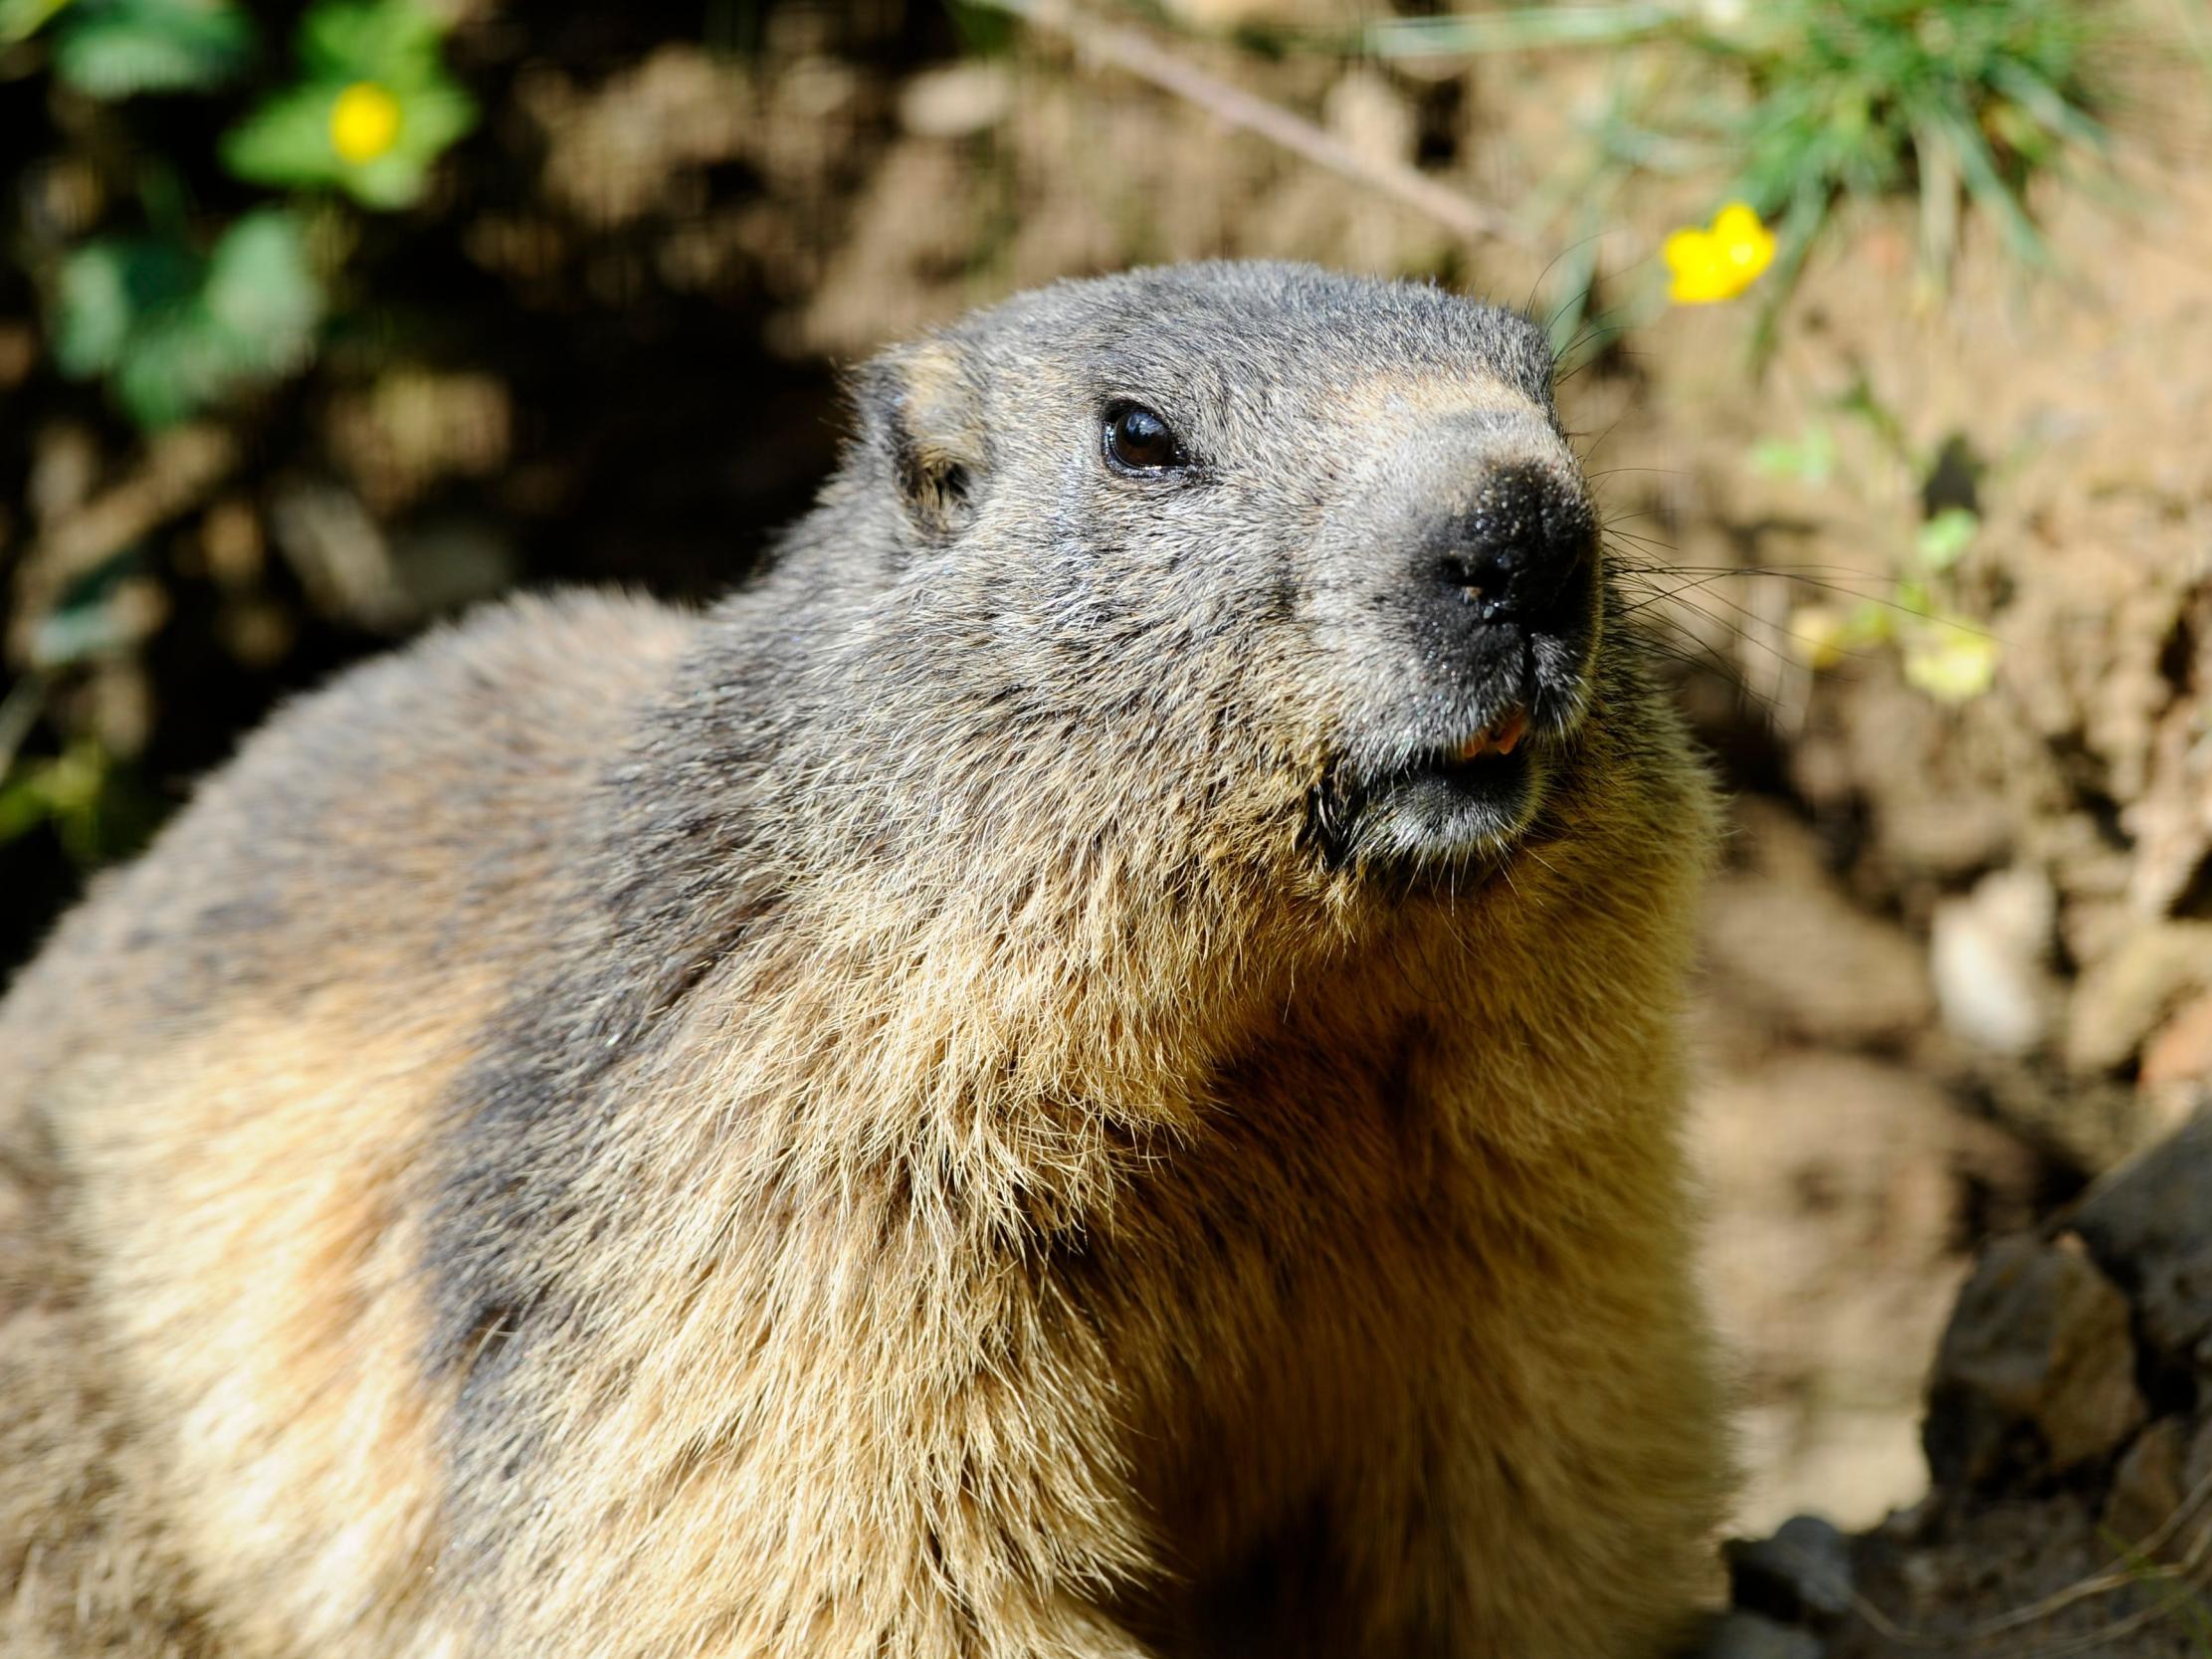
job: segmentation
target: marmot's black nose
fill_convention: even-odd
[[[1483,483],[1472,508],[1441,519],[1424,551],[1428,574],[1441,588],[1445,605],[1460,607],[1470,620],[1551,631],[1572,626],[1585,617],[1595,558],[1595,524],[1586,501],[1575,487],[1537,468],[1516,466],[1499,470]]]

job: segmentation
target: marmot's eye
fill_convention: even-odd
[[[1171,427],[1154,411],[1141,405],[1126,401],[1113,404],[1105,412],[1104,441],[1106,457],[1118,470],[1129,472],[1158,472],[1187,465],[1187,458]]]

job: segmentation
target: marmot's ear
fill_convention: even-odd
[[[970,517],[988,457],[981,398],[961,348],[951,340],[935,339],[894,349],[864,365],[857,379],[856,392],[869,444],[890,458],[907,517],[922,533],[936,539],[956,532]]]

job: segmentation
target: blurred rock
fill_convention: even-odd
[[[1258,25],[1294,25],[1312,26],[1364,21],[1364,15],[1343,0],[1163,0],[1163,11],[1186,26],[1209,31],[1227,31]]]
[[[2212,793],[2204,785],[2212,769],[2212,737],[2199,697],[2174,697],[2152,733],[2149,777],[2144,793],[2125,808],[2122,821],[2133,841],[2134,864],[2129,883],[2129,900],[2138,915],[2163,915],[2177,907],[2212,859]],[[2206,597],[2201,590],[2189,599],[2195,611],[2173,641],[2178,645],[2193,640],[2199,663],[2182,668],[2184,684],[2205,685]]]
[[[449,477],[487,478],[503,467],[510,456],[512,417],[508,388],[498,377],[479,373],[446,373],[415,364],[385,370],[368,388],[334,397],[330,406],[328,442],[333,455],[360,491],[366,507],[385,519]]]
[[[1925,1503],[1851,1543],[1856,1591],[1850,1614],[1821,1632],[1833,1659],[1899,1659],[1908,1652],[1940,1651],[1986,1659],[2069,1652],[2090,1659],[2203,1659],[2202,1629],[2172,1590],[2135,1569],[2192,1560],[2201,1551],[2202,1505],[2212,1490],[2212,1414],[2203,1410],[2206,1331],[2212,1327],[2212,1117],[2204,1117],[2100,1182],[2071,1212],[2080,1230],[2049,1239],[2020,1235],[1991,1247],[1963,1295],[1931,1379],[1927,1444],[1936,1484]]]
[[[1729,1542],[1725,1550],[1734,1604],[1788,1624],[1832,1622],[1847,1613],[1852,1606],[1853,1570],[1849,1539],[1828,1520],[1801,1514],[1784,1523],[1770,1539]]]
[[[455,612],[488,600],[514,586],[522,564],[503,526],[496,520],[443,516],[408,527],[392,536],[391,551],[394,577],[420,615],[433,616]]]
[[[2040,1047],[2048,1030],[2058,993],[2048,966],[2058,901],[2050,880],[2040,871],[2017,867],[1985,876],[1967,896],[1939,903],[1931,920],[1929,967],[1944,1024],[1952,1033],[1982,1049],[2017,1057]]]
[[[416,621],[420,613],[397,576],[385,532],[350,491],[323,483],[292,482],[273,491],[268,516],[273,537],[320,614],[374,631],[398,632]]]
[[[2181,1474],[2184,1445],[2183,1423],[2169,1416],[2152,1423],[2139,1434],[2115,1467],[2103,1514],[2103,1525],[2121,1543],[2132,1545],[2151,1536],[2168,1521],[2182,1499]]]
[[[2170,921],[2139,926],[2117,943],[2111,953],[2086,971],[2075,988],[2066,1037],[2066,1060],[2072,1069],[2085,1072],[2118,1069],[2135,1057],[2150,1034],[2178,1004],[2196,993],[2212,991],[2212,922]]]
[[[2137,1082],[2146,1089],[2158,1089],[2176,1084],[2201,1083],[2212,1077],[2212,995],[2200,995],[2185,1004],[2150,1038],[2142,1053]]]
[[[1753,1612],[1731,1611],[1717,1623],[1695,1659],[1823,1659],[1824,1646],[1811,1632],[1788,1627]]]
[[[969,136],[1003,120],[1012,104],[1012,84],[1004,64],[988,60],[970,59],[918,73],[905,84],[898,98],[899,120],[907,132],[917,137],[951,139]]]
[[[1695,1103],[1694,1147],[1709,1199],[1705,1272],[1746,1394],[1739,1420],[1748,1475],[1730,1522],[1738,1533],[1763,1533],[1810,1506],[1848,1527],[1872,1526],[1927,1489],[1919,1432],[1926,1367],[1968,1269],[1970,1240],[1986,1229],[2031,1225],[2042,1164],[2014,1136],[1960,1107],[1924,1070],[1883,1055],[1843,1052],[1806,1040],[1805,1027],[1845,1033],[1854,1048],[1909,1031],[1928,1013],[1923,952],[1891,924],[1869,921],[1876,942],[1864,950],[1907,985],[1787,979],[1804,940],[1764,926],[1760,897],[1794,893],[1822,927],[1848,906],[1828,870],[1825,846],[1799,821],[1755,797],[1737,802],[1736,868],[1721,881],[1698,1013],[1698,1044],[1705,1061]]]
[[[1714,884],[1708,903],[1705,939],[1710,972],[1731,984],[1746,1015],[1763,1018],[1785,1032],[1821,1042],[1852,1046],[1895,1044],[1932,1023],[1935,1005],[1923,951],[1906,931],[1855,906],[1825,870],[1818,843],[1804,826],[1780,813],[1747,803],[1740,811],[1750,868],[1728,872]]]
[[[2081,1240],[2070,1235],[2053,1242],[2016,1234],[1987,1247],[1964,1289],[1938,1350],[1931,1378],[1923,1440],[1931,1472],[1939,1484],[1985,1485],[2013,1472],[2069,1470],[2115,1451],[2146,1417],[2136,1382],[2128,1302],[2092,1259]]]
[[[1943,880],[1959,880],[2002,861],[2015,834],[2001,798],[1987,794],[1947,794],[1920,798],[1903,797],[1883,803],[1880,827],[1881,850],[1886,862],[1900,869]]]
[[[655,211],[679,172],[735,159],[768,123],[761,119],[755,86],[740,70],[692,45],[669,44],[587,91],[550,66],[533,66],[516,84],[517,101],[543,133],[547,145],[543,176],[545,193],[587,224],[606,229]],[[810,64],[786,66],[786,77],[802,79]]]
[[[31,470],[23,491],[33,518],[43,523],[72,513],[91,495],[104,463],[93,433],[75,422],[55,421],[43,426],[36,435]]]
[[[1997,1119],[2074,1169],[2092,1175],[2111,1169],[2171,1130],[2173,1123],[2150,1109],[2131,1082],[2110,1075],[2071,1076],[2035,1056],[2020,1059],[1983,1053],[1970,1068],[1971,1088]]]
[[[249,498],[233,493],[213,503],[202,519],[199,550],[207,573],[220,588],[249,589],[261,581],[266,565],[266,541],[261,520]]]
[[[1365,160],[1386,165],[1412,161],[1419,132],[1414,112],[1387,80],[1372,70],[1355,69],[1339,78],[1324,97],[1322,112],[1325,125]]]
[[[39,333],[29,323],[11,319],[0,319],[0,390],[12,390],[26,380],[41,358],[42,350]]]
[[[2185,1503],[2190,1496],[2212,1485],[2212,1413],[2207,1413],[2199,1419],[2188,1436],[2183,1453],[2179,1482]]]
[[[2163,1359],[2212,1372],[2212,1115],[2200,1114],[2181,1131],[2106,1178],[2079,1206],[2073,1223],[2100,1265],[2135,1296],[2142,1335]]]

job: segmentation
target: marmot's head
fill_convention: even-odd
[[[857,379],[862,432],[779,577],[780,638],[803,655],[803,674],[754,672],[764,703],[808,703],[791,719],[781,774],[810,790],[807,821],[837,820],[801,858],[813,870],[858,857],[905,894],[1064,935],[1074,906],[1097,938],[1239,895],[1311,895],[1339,913],[1362,894],[1471,890],[1468,878],[1533,835],[1570,844],[1597,815],[1664,825],[1665,810],[1623,814],[1616,755],[1638,749],[1680,766],[1680,747],[1650,740],[1648,704],[1609,615],[1593,509],[1550,399],[1553,362],[1542,332],[1521,316],[1426,287],[1345,278],[1299,265],[1208,264],[1063,284],[1012,301],[877,359]]]

